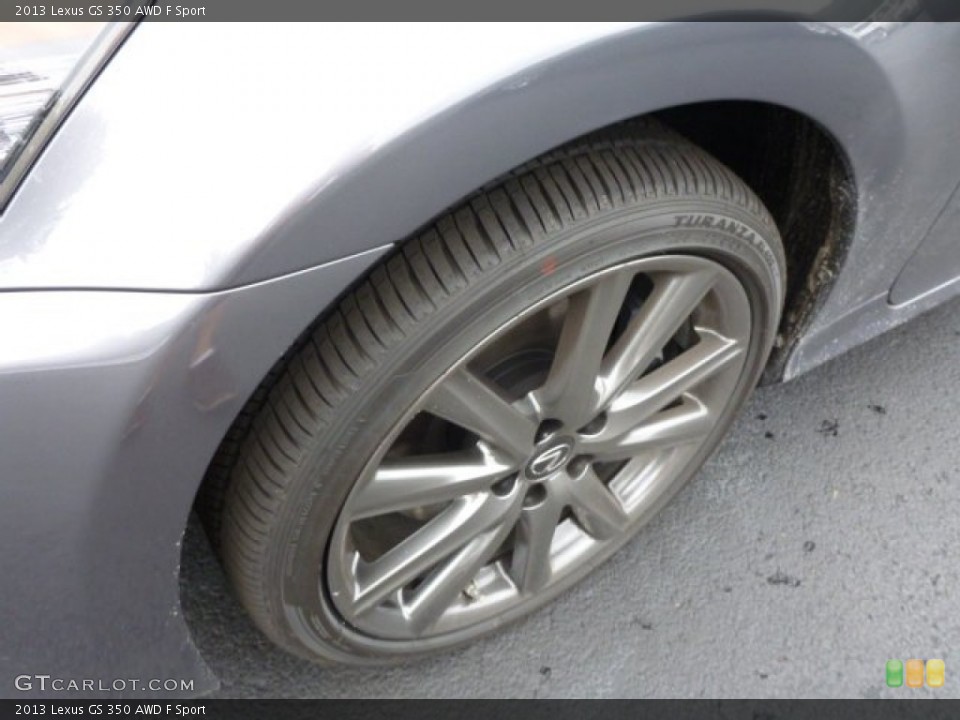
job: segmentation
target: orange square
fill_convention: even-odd
[[[913,688],[919,688],[923,686],[924,682],[924,664],[923,660],[915,659],[911,659],[906,662],[906,686]]]

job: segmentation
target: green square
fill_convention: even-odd
[[[886,683],[888,687],[899,687],[903,685],[904,679],[904,667],[902,661],[898,660],[888,660],[886,664]]]

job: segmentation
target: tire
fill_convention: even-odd
[[[233,459],[221,522],[221,553],[229,578],[252,620],[271,640],[292,653],[320,662],[376,664],[414,657],[467,642],[549,602],[626,542],[703,463],[758,380],[774,338],[784,297],[785,259],[777,229],[761,202],[733,173],[698,148],[651,121],[634,121],[583,139],[526,164],[477,193],[401,245],[319,320],[306,341],[286,359]],[[408,550],[388,556],[390,537],[411,538],[386,521],[432,527],[480,494],[366,519],[358,510],[379,472],[387,479],[407,446],[463,453],[498,447],[470,424],[445,424],[449,405],[430,415],[455,391],[446,386],[478,373],[505,398],[508,377],[522,398],[542,398],[547,390],[522,390],[532,379],[557,387],[564,324],[577,308],[614,307],[591,299],[613,282],[626,288],[601,358],[623,358],[634,328],[644,328],[638,316],[668,278],[688,278],[704,267],[718,279],[649,364],[618,377],[619,388],[631,387],[703,341],[716,321],[737,343],[736,358],[657,413],[701,401],[710,426],[677,447],[653,445],[643,461],[587,453],[590,447],[647,447],[620,438],[605,445],[589,445],[621,421],[610,403],[586,426],[561,437],[560,421],[539,419],[529,461],[481,496],[508,501],[525,523],[484,535],[489,560],[448,607],[413,623],[402,598],[450,596],[428,594],[445,567],[454,569],[480,536],[388,597],[361,613],[361,579],[350,576],[350,561],[374,568],[378,557],[411,562]],[[622,506],[609,529],[593,500],[564,505],[547,542],[548,561],[534,564],[530,513],[556,492],[575,492],[577,472],[600,478]],[[640,471],[650,474],[650,488],[632,511],[610,483],[639,484]],[[562,529],[584,556],[566,568],[551,555]],[[562,396],[572,419],[601,402],[596,380],[587,406]],[[533,341],[533,322],[558,343],[552,360]],[[597,347],[571,333],[574,368]],[[478,399],[487,390],[469,390],[461,410],[484,406]],[[492,589],[508,587],[517,578],[512,606]],[[528,401],[509,398],[514,410]],[[593,327],[581,319],[581,333]]]

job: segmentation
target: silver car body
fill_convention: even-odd
[[[462,196],[529,158],[593,129],[648,112],[709,100],[751,100],[792,108],[818,123],[841,147],[856,187],[856,218],[846,257],[782,368],[788,380],[960,292],[960,24],[796,21],[777,23],[633,23],[416,25],[141,24],[57,131],[0,217],[0,563],[0,667],[8,684],[21,672],[65,678],[190,678],[197,695],[216,686],[179,611],[180,541],[203,473],[239,410],[275,361],[323,309],[397,242]]]

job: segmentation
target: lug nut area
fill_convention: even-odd
[[[527,508],[535,507],[540,504],[546,499],[547,493],[546,487],[541,483],[535,483],[528,488],[523,501],[523,506]]]
[[[584,473],[593,461],[593,457],[589,455],[578,455],[569,462],[567,466],[567,473],[573,477],[576,477]]]
[[[511,475],[498,481],[491,488],[492,492],[499,497],[506,497],[512,493],[518,481],[518,474]]]
[[[578,433],[584,435],[595,435],[602,431],[605,426],[607,421],[607,417],[605,413],[602,413],[596,417],[584,426],[578,430]]]
[[[547,419],[540,423],[535,436],[535,444],[539,444],[543,442],[559,432],[562,428],[564,424],[560,421],[555,419]]]

